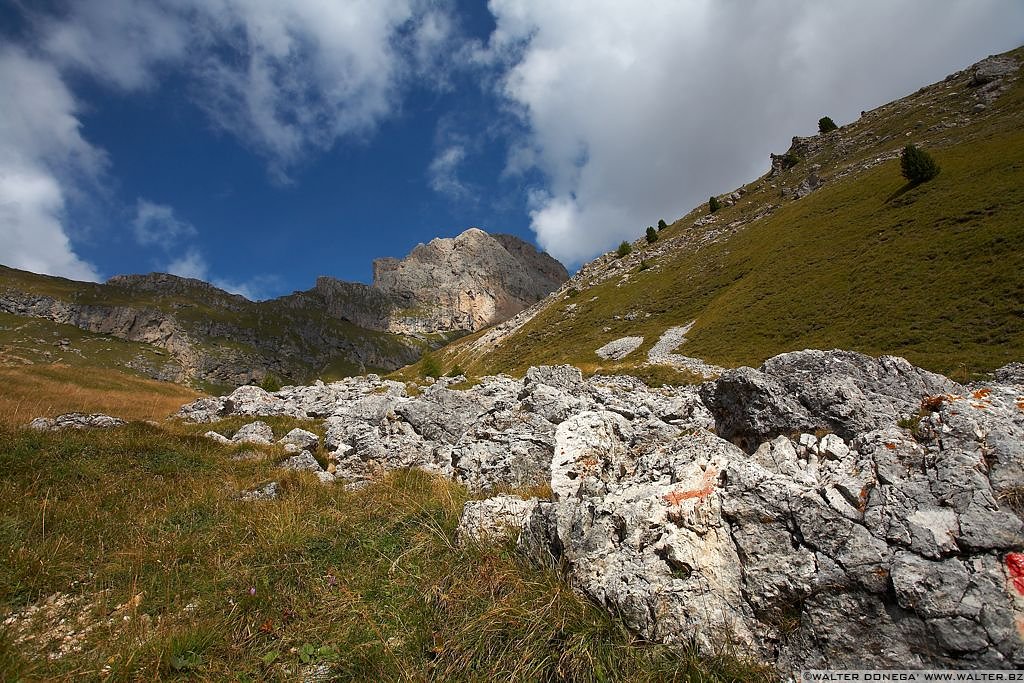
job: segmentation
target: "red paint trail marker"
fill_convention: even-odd
[[[1008,553],[1005,558],[1005,562],[1013,585],[1015,589],[1019,594],[1024,595],[1024,553]]]

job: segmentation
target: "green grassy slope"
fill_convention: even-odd
[[[55,363],[74,368],[83,367],[116,369],[141,377],[148,377],[161,372],[170,378],[181,372],[181,367],[164,351],[149,344],[133,342],[82,330],[74,326],[56,323],[50,320],[0,313],[0,365],[13,367],[43,363]]]
[[[707,210],[700,206],[668,228],[654,246],[636,242],[626,278],[619,272],[607,279],[578,277],[573,289],[548,299],[540,313],[499,344],[482,344],[480,333],[449,346],[438,355],[446,369],[454,364],[476,375],[503,372],[521,373],[532,364],[569,362],[591,370],[638,366],[665,329],[697,320],[678,352],[724,366],[754,365],[779,352],[807,348],[846,348],[873,354],[899,354],[928,369],[965,376],[1024,358],[1024,78],[983,111],[977,113],[966,73],[869,113],[828,136],[812,139],[810,152],[796,166],[772,178],[766,176],[746,186],[741,200],[717,213],[711,225],[693,225]],[[909,141],[926,148],[943,168],[936,180],[910,188],[900,174],[898,151]],[[645,344],[622,364],[603,363],[592,351],[627,334],[645,336]],[[796,187],[815,164],[825,184],[799,200],[780,197],[782,187]],[[614,260],[606,254],[596,270],[607,269]],[[1024,49],[1011,54],[1024,63]],[[768,211],[768,216],[751,221],[751,216]],[[711,230],[723,233],[707,242]]]
[[[182,286],[180,291],[153,291],[109,284],[86,283],[36,274],[0,266],[0,292],[7,290],[45,296],[80,306],[123,307],[158,311],[172,316],[197,345],[198,350],[214,358],[251,358],[256,366],[263,361],[276,364],[270,371],[279,381],[310,381],[318,377],[327,381],[350,375],[383,370],[416,356],[416,348],[427,343],[360,327],[348,321],[327,316],[318,307],[287,305],[278,301],[253,302],[204,286]],[[117,359],[88,352],[77,359],[75,363],[106,367]],[[136,356],[161,358],[164,353],[146,344],[136,344],[131,350]],[[25,327],[30,319],[7,315],[0,322],[5,327]],[[193,383],[205,389],[218,390],[232,388],[212,382],[197,381]],[[379,361],[359,364],[354,348]],[[84,333],[74,334],[68,326],[60,326],[62,337],[79,339]],[[32,350],[21,344],[21,349],[31,357],[44,355],[41,349]],[[126,343],[103,335],[93,335],[110,341],[110,347]],[[35,325],[53,325],[40,320]],[[0,344],[6,345],[6,341],[0,333]],[[7,318],[22,320],[16,324]]]
[[[44,434],[0,429],[0,585],[0,681],[163,680],[303,681],[316,665],[329,680],[374,681],[768,681],[775,678],[764,669],[729,656],[707,658],[638,641],[625,627],[565,585],[556,571],[531,566],[509,542],[477,547],[454,546],[452,535],[468,491],[452,483],[418,471],[396,472],[358,491],[320,485],[310,474],[292,473],[282,478],[273,466],[285,453],[269,447],[246,459],[233,459],[242,447],[223,447],[197,435],[211,425],[169,425],[163,429],[137,422],[114,430]],[[237,493],[273,478],[281,478],[282,495],[274,501],[245,502]],[[270,418],[278,435],[298,423],[282,418]]]

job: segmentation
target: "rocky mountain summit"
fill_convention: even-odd
[[[462,378],[440,380],[420,388],[372,375],[269,392],[245,386],[226,396],[200,399],[181,408],[179,418],[211,424],[228,415],[283,416],[324,420],[323,444],[311,433],[280,435],[301,457],[291,456],[284,466],[314,469],[322,481],[357,485],[394,468],[419,467],[446,475],[479,490],[549,485],[550,500],[503,495],[467,504],[458,536],[463,542],[497,533],[515,533],[522,551],[539,562],[560,564],[573,585],[616,614],[647,640],[695,645],[709,654],[728,642],[788,672],[803,668],[1024,667],[1024,384],[1019,365],[1007,366],[990,383],[964,386],[895,357],[871,357],[844,351],[802,351],[775,356],[758,369],[738,368],[699,386],[651,388],[631,376],[583,376],[572,366],[531,367],[523,379],[489,376],[465,391],[451,388]],[[231,438],[274,440],[270,426],[253,422]],[[277,494],[270,484],[243,496],[254,501]],[[324,472],[312,455],[319,447],[331,465]]]
[[[291,295],[298,301],[319,300],[331,314],[370,329],[408,335],[448,332],[470,332],[507,319],[540,300],[567,280],[569,275],[558,261],[515,236],[487,233],[477,228],[471,228],[453,238],[438,238],[417,246],[403,259],[383,258],[373,261],[373,284],[368,286],[321,276],[313,290]]]
[[[105,284],[79,283],[0,267],[0,313],[45,319],[96,333],[154,346],[167,354],[166,364],[125,358],[123,365],[158,379],[220,387],[270,381],[309,381],[314,377],[348,375],[375,370],[392,370],[415,361],[422,351],[459,335],[508,318],[537,301],[569,277],[559,262],[513,236],[491,235],[473,227],[455,238],[437,239],[416,248],[406,259],[380,259],[374,263],[375,279],[373,286],[320,277],[313,289],[268,301],[253,302],[198,280],[161,273],[115,276]]]

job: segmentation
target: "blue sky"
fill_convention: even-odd
[[[0,264],[82,279],[102,279],[118,273],[164,271],[202,278],[257,299],[310,287],[318,274],[369,282],[372,258],[404,255],[418,242],[459,233],[471,225],[532,240],[572,268],[664,218],[671,221],[711,195],[726,192],[766,171],[769,152],[783,152],[791,136],[813,134],[818,117],[829,113],[839,124],[984,57],[1024,43],[1024,4],[1017,0],[829,2],[790,0],[755,5],[734,0],[652,0],[641,7],[606,1],[471,0],[209,0],[38,2],[0,1]]]

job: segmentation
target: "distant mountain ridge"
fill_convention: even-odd
[[[209,387],[227,387],[253,382],[273,383],[307,381],[375,371],[387,371],[415,361],[424,350],[512,316],[542,298],[569,277],[560,263],[514,236],[494,236],[473,227],[457,237],[438,239],[417,247],[406,259],[382,259],[374,263],[375,279],[373,286],[320,277],[312,289],[268,301],[253,302],[202,281],[163,273],[114,276],[104,284],[82,283],[0,267],[0,313],[36,318],[163,349],[170,356],[159,366],[133,358],[124,362],[146,376]]]

